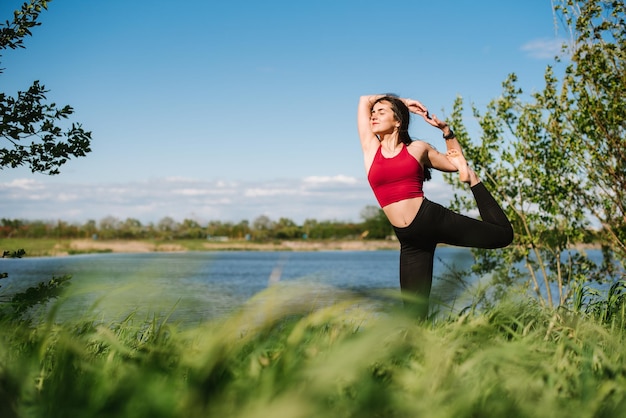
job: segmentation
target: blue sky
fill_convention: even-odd
[[[2,51],[0,91],[13,95],[39,80],[47,87],[50,101],[75,108],[74,119],[93,135],[92,153],[63,165],[60,176],[33,174],[25,167],[0,171],[0,217],[36,220],[62,220],[81,223],[110,216],[156,222],[162,218],[233,221],[251,220],[263,214],[274,220],[284,217],[300,223],[306,219],[359,221],[362,208],[376,203],[365,176],[355,121],[357,98],[363,94],[391,92],[423,101],[435,115],[445,116],[458,95],[482,109],[499,94],[506,75],[514,71],[526,93],[543,88],[543,74],[561,41],[556,33],[550,0],[530,0],[521,2],[448,0],[439,2],[346,0],[292,1],[121,1],[54,0],[40,17],[41,24],[25,42],[26,49]],[[440,132],[415,118],[411,134],[444,149]],[[428,198],[446,204],[453,191],[437,176],[424,187]],[[23,1],[4,0],[0,5],[0,21],[8,20]]]

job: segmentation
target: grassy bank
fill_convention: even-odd
[[[396,249],[400,247],[396,241],[382,240],[311,240],[256,242],[242,240],[214,241],[208,241],[200,239],[176,240],[102,240],[80,239],[65,239],[61,240],[44,238],[39,239],[12,238],[8,239],[0,239],[0,249],[7,251],[14,251],[18,249],[25,249],[27,257],[34,257],[117,252],[125,253],[191,251],[282,251],[363,250]]]
[[[255,297],[240,311],[220,321],[186,327],[168,322],[167,318],[137,317],[131,313],[105,324],[96,318],[80,318],[59,324],[54,319],[54,311],[34,326],[6,317],[0,329],[0,416],[91,417],[420,417],[626,417],[626,346],[624,342],[625,309],[607,325],[585,315],[544,310],[531,301],[501,304],[487,313],[462,315],[425,324],[415,321],[394,303],[347,293],[332,306],[318,307],[289,304],[289,293],[306,291],[294,286],[276,286]]]
[[[69,245],[70,240],[61,240],[46,238],[37,239],[17,238],[12,238],[6,239],[0,239],[0,250],[5,251],[15,251],[19,249],[24,249],[26,252],[26,256],[46,256],[53,255],[55,251],[55,248],[61,247]]]

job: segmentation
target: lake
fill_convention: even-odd
[[[173,319],[189,322],[197,322],[222,316],[239,308],[253,297],[269,287],[281,289],[273,295],[294,302],[326,304],[353,292],[373,294],[382,290],[398,293],[398,252],[391,250],[372,251],[259,252],[255,251],[120,254],[116,253],[15,259],[0,259],[0,272],[7,272],[9,277],[0,281],[0,298],[5,300],[12,294],[57,276],[71,275],[68,299],[62,304],[58,314],[63,318],[99,315],[105,318],[112,318],[135,311],[139,314],[163,313],[173,310]],[[467,270],[473,262],[469,249],[453,247],[438,247],[436,255],[433,288],[433,297],[454,301],[457,309],[463,307],[463,287],[451,282],[447,273],[454,269]]]
[[[70,301],[63,303],[62,315],[84,315],[89,312],[125,312],[135,309],[147,312],[166,311],[176,307],[174,317],[185,320],[199,321],[223,315],[238,308],[248,300],[273,284],[292,284],[300,286],[300,297],[307,300],[314,296],[322,303],[332,299],[344,290],[361,292],[383,289],[398,290],[398,252],[389,250],[373,251],[257,252],[253,251],[120,254],[116,253],[16,259],[1,259],[0,271],[9,273],[9,278],[1,280],[0,297],[6,299],[9,295],[57,276],[72,275]],[[472,263],[471,253],[465,248],[441,247],[437,251],[438,260],[435,264],[435,276],[441,275],[450,265],[466,270]]]

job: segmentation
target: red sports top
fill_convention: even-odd
[[[395,156],[391,158],[385,158],[382,154],[381,147],[378,148],[368,174],[368,180],[373,191],[381,207],[384,207],[395,202],[407,199],[424,196],[423,190],[424,174],[423,168],[415,158],[408,152],[407,147],[403,144],[400,152]]]

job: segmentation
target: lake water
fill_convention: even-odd
[[[220,316],[239,308],[248,300],[274,284],[294,284],[298,291],[289,293],[289,297],[310,301],[312,297],[320,302],[331,301],[343,292],[368,292],[384,289],[398,290],[398,252],[389,250],[375,251],[258,252],[252,251],[119,254],[113,253],[40,258],[6,259],[0,260],[0,272],[7,272],[9,277],[0,281],[0,297],[5,299],[14,293],[56,276],[71,275],[69,300],[61,305],[60,316],[78,316],[96,313],[109,316],[114,312],[122,313],[136,310],[143,312],[165,312],[174,308],[174,318],[190,321],[199,321]],[[437,249],[438,260],[435,264],[435,277],[442,274],[450,267],[466,269],[472,264],[471,254],[467,249],[444,247]]]
[[[172,311],[172,319],[193,323],[222,316],[239,308],[252,298],[267,294],[264,290],[270,288],[275,291],[272,297],[281,298],[276,303],[328,304],[355,293],[377,296],[383,291],[397,295],[399,291],[398,270],[399,251],[383,250],[377,251],[258,252],[254,251],[119,254],[113,253],[40,258],[0,259],[0,272],[7,272],[9,277],[0,281],[0,300],[7,300],[13,294],[50,279],[55,276],[71,275],[68,297],[60,306],[58,314],[62,319],[100,316],[104,319],[118,318],[132,312],[142,315],[162,314]],[[436,255],[432,298],[442,299],[460,310],[469,303],[465,298],[463,286],[451,280],[451,270],[468,271],[473,260],[469,249],[453,247],[438,247]],[[598,262],[601,256],[599,251],[587,253]]]

